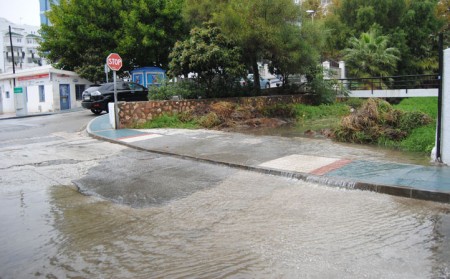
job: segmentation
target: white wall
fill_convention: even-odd
[[[27,105],[28,113],[51,112],[53,111],[53,104],[51,101],[53,100],[52,91],[52,86],[48,84],[46,84],[42,86],[44,86],[45,100],[44,102],[40,102],[39,89],[39,85],[29,86],[27,88],[27,92],[28,100]]]
[[[442,122],[441,127],[442,127],[441,131],[442,135],[441,138],[441,158],[443,163],[450,165],[450,48],[444,51],[444,62],[443,81],[442,112]]]
[[[15,113],[15,107],[14,94],[12,82],[10,82],[7,80],[3,80],[1,81],[0,82],[0,87],[2,88],[1,92],[2,96],[2,113]],[[9,98],[7,98],[7,93],[6,95],[7,90],[9,93]]]

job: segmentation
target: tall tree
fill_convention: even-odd
[[[408,8],[407,10],[401,19],[401,25],[406,35],[406,42],[409,51],[402,57],[410,62],[409,67],[415,69],[415,73],[424,74],[428,74],[437,73],[438,67],[438,34],[444,22],[437,17],[437,0],[423,0],[419,1],[409,1]]]
[[[228,87],[244,74],[245,69],[241,62],[241,49],[236,46],[233,41],[224,36],[219,28],[210,23],[206,23],[202,28],[198,27],[193,28],[190,33],[190,37],[183,41],[178,41],[170,55],[171,58],[169,75],[175,76],[186,75],[191,72],[196,73],[195,79],[206,91],[206,97],[213,97],[216,83],[223,87]]]
[[[301,28],[297,25],[285,25],[275,37],[277,47],[272,50],[270,57],[269,55],[271,71],[283,77],[283,84],[287,84],[289,81],[289,76],[293,74],[303,74],[307,73],[319,63],[320,55],[320,51],[324,43],[325,38],[324,33],[320,31],[322,27],[321,23],[317,22],[313,23],[310,21],[303,21]]]
[[[122,71],[130,70],[136,66],[167,65],[168,54],[176,38],[180,37],[181,21],[180,12],[182,0],[140,0],[136,1],[128,0],[60,0],[58,5],[53,5],[48,15],[52,25],[48,26],[42,26],[41,33],[43,40],[40,46],[40,53],[57,67],[75,71],[83,77],[93,81],[101,81],[105,80],[104,71],[104,66],[107,55],[112,52],[119,52],[125,62]]]
[[[450,0],[440,0],[438,4],[437,11],[437,15],[439,19],[443,22],[443,26],[441,28],[440,32],[444,34],[444,38],[445,42],[444,41],[445,46],[450,47]]]
[[[49,26],[43,25],[41,29],[41,33],[43,40],[40,45],[40,51],[48,60],[58,68],[77,71],[82,76],[94,81],[102,80],[103,75],[103,66],[108,53],[116,51],[116,43],[117,31],[120,30],[121,22],[119,16],[113,16],[117,10],[122,10],[127,8],[120,0],[105,1],[99,0],[61,0],[58,5],[52,5],[52,9],[48,13],[48,17],[52,24]]]
[[[135,0],[130,2],[127,9],[120,12],[120,18],[122,22],[121,32],[117,39],[119,53],[123,53],[122,58],[127,64],[128,69],[141,66],[157,66],[165,68],[168,66],[168,57],[171,49],[177,40],[183,38],[185,31],[182,22],[181,11],[184,0],[174,0],[170,1],[164,0]]]
[[[359,39],[355,37],[350,39],[350,47],[344,50],[345,55],[344,58],[347,63],[350,74],[354,77],[362,78],[373,77],[390,76],[395,70],[397,62],[399,59],[399,53],[397,49],[389,46],[389,41],[387,36],[378,35],[376,29],[372,29],[366,33],[362,33]]]
[[[416,74],[425,73],[437,65],[437,35],[443,23],[437,16],[436,9],[438,0],[341,0],[335,8],[331,10],[333,15],[327,18],[327,26],[337,26],[338,30],[332,36],[328,43],[328,46],[335,46],[338,50],[344,49],[350,37],[359,37],[362,33],[367,32],[372,28],[377,28],[383,35],[389,35],[391,44],[399,50],[401,58],[398,63],[395,74]],[[336,53],[329,47],[329,53]]]
[[[220,13],[216,13],[213,18],[223,30],[225,34],[234,40],[242,49],[244,54],[245,62],[252,70],[254,75],[254,89],[259,92],[259,71],[257,63],[260,60],[269,56],[272,51],[278,47],[276,36],[282,32],[286,25],[294,24],[299,21],[300,15],[300,7],[291,0],[229,0]]]

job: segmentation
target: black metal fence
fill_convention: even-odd
[[[407,93],[408,89],[424,89],[439,88],[439,74],[434,74],[432,75],[414,75],[396,76],[382,77],[360,78],[338,79],[339,83],[347,90],[370,90],[372,91],[382,89],[389,89],[393,90],[404,89]]]

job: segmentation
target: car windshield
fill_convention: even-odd
[[[118,82],[116,83],[117,87],[117,90],[125,90],[140,91],[144,91],[145,87],[142,86],[138,84],[130,82]],[[110,92],[114,90],[114,83],[106,83],[108,84],[104,84],[97,89],[101,92]]]
[[[87,88],[84,92],[90,92],[88,93],[98,90],[99,86],[95,86]]]

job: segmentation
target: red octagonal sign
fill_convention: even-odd
[[[106,63],[109,68],[114,71],[117,71],[121,69],[122,65],[122,60],[118,53],[112,53],[110,54],[109,54],[106,60]]]

